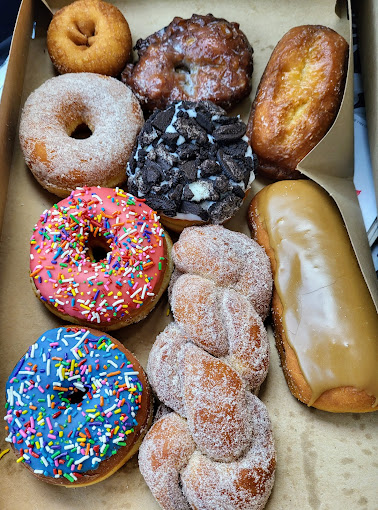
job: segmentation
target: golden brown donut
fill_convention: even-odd
[[[272,311],[277,346],[286,380],[293,395],[306,404],[329,412],[368,412],[378,410],[378,345],[377,341],[378,319],[375,307],[360,270],[341,216],[335,203],[321,187],[310,181],[299,180],[278,182],[264,188],[252,200],[249,211],[249,223],[255,238],[266,250],[271,262],[274,280]]]
[[[342,99],[347,69],[348,45],[344,38],[328,27],[316,25],[306,25],[293,28],[279,41],[271,56],[260,82],[248,122],[247,135],[259,160],[259,174],[274,180],[299,178],[303,175],[296,169],[297,165],[323,137],[328,131],[336,117]]]
[[[136,138],[144,122],[142,111],[137,100],[130,90],[115,78],[92,73],[69,73],[48,80],[30,94],[25,103],[21,116],[19,134],[21,147],[27,164],[38,182],[49,191],[61,197],[67,197],[72,190],[79,186],[98,186],[113,187],[121,185],[126,179],[125,169]]]
[[[118,76],[131,56],[132,42],[128,23],[118,8],[100,0],[78,0],[64,7],[55,13],[47,31],[47,47],[52,62],[60,74],[66,73],[89,72],[113,76]]]
[[[130,86],[146,110],[163,109],[173,100],[208,100],[228,110],[248,95],[251,90],[251,78],[253,67],[253,51],[245,35],[239,28],[239,24],[215,17],[211,14],[205,15],[193,14],[189,20],[177,17],[166,27],[151,35],[146,40],[138,40],[135,48],[138,52],[139,59],[136,64],[128,64],[122,74],[122,78],[126,84]]]
[[[148,381],[142,367],[134,355],[115,339],[98,331],[82,327],[62,326],[45,332],[20,360],[10,375],[7,385],[7,406],[6,419],[9,441],[18,459],[39,479],[48,483],[69,487],[82,487],[102,481],[116,471],[135,454],[152,420],[152,396]],[[28,392],[29,383],[36,388]],[[34,375],[28,378],[28,370]],[[19,420],[21,408],[23,420]]]

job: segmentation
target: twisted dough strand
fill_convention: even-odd
[[[249,258],[256,253],[254,261],[244,262],[244,267],[254,267],[254,279],[264,276],[266,281],[257,283],[259,287],[271,288],[271,275],[266,279],[266,260],[253,241],[246,236],[228,231],[222,227],[192,227],[184,231],[173,250],[175,263],[179,257],[179,272],[171,285],[170,302],[175,320],[157,338],[150,353],[147,369],[151,385],[160,400],[170,408],[151,428],[140,449],[139,460],[140,469],[155,497],[163,509],[248,509],[259,510],[264,507],[273,486],[276,459],[270,422],[266,407],[255,395],[266,376],[269,362],[269,351],[267,334],[261,319],[251,303],[251,296],[254,292],[244,278],[244,294],[234,288],[239,280],[232,269],[228,273],[224,270],[237,251],[229,248],[236,238]],[[206,241],[201,247],[208,253],[217,253],[216,270],[212,272],[211,279],[204,277],[204,268],[200,261],[195,265],[192,247],[196,237]],[[255,294],[254,302],[259,302],[262,315],[268,304],[266,295],[262,298]],[[194,275],[187,272],[193,268]]]

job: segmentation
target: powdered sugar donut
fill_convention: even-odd
[[[20,123],[20,142],[26,162],[35,177],[41,185],[51,192],[62,197],[68,196],[72,190],[78,186],[98,186],[115,187],[125,181],[125,168],[137,136],[144,122],[142,112],[137,100],[131,91],[119,81],[111,77],[90,73],[71,73],[49,79],[29,96],[23,108]]]
[[[114,330],[142,319],[151,311],[168,285],[172,269],[170,254],[172,242],[162,228],[155,212],[143,202],[117,188],[113,189],[93,187],[89,188],[79,188],[49,210],[44,211],[36,225],[30,243],[30,275],[34,290],[49,310],[64,320],[105,330]]]

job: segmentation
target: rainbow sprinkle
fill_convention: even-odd
[[[74,317],[92,326],[108,325],[120,321],[155,297],[155,288],[159,286],[167,266],[165,252],[164,233],[156,213],[140,200],[118,188],[85,187],[74,190],[70,196],[42,213],[34,228],[30,243],[30,275],[41,300],[69,318]]]
[[[54,328],[43,334],[21,359],[11,374],[6,386],[7,401],[5,418],[9,435],[6,439],[18,450],[20,456],[17,461],[27,463],[36,474],[57,478],[64,477],[73,483],[85,473],[96,468],[102,461],[117,453],[120,448],[128,444],[128,438],[138,424],[136,417],[141,405],[143,389],[142,384],[133,366],[109,337],[95,336],[85,328]]]

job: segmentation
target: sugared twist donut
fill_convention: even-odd
[[[210,279],[219,287],[229,287],[245,296],[251,303],[263,320],[268,316],[272,291],[272,277],[269,259],[259,245],[242,233],[231,231],[220,226],[213,225],[205,228],[188,228],[183,231],[178,241],[174,246],[174,260],[176,270],[182,273],[190,273]]]
[[[53,64],[60,74],[66,73],[89,72],[113,76],[117,76],[123,69],[131,54],[132,42],[128,23],[118,8],[108,3],[97,0],[78,0],[64,7],[55,13],[47,31],[47,48]]]
[[[113,187],[125,182],[125,167],[132,151],[135,140],[144,122],[142,111],[136,98],[128,88],[114,78],[91,73],[70,73],[49,79],[33,92],[26,101],[21,116],[19,133],[21,146],[27,164],[38,182],[49,191],[61,197],[68,196],[76,186],[102,186]]]
[[[106,478],[116,471],[136,452],[152,418],[152,403],[149,384],[141,366],[135,357],[116,340],[97,331],[74,327],[62,327],[47,331],[31,346],[12,371],[6,386],[7,399],[6,408],[7,438],[20,461],[40,479],[49,483],[73,487],[93,484]]]
[[[175,320],[158,336],[149,356],[147,371],[151,385],[157,396],[168,408],[154,424],[146,436],[140,448],[139,461],[140,470],[155,497],[164,510],[212,509],[245,510],[262,510],[273,488],[276,458],[270,422],[265,405],[252,393],[257,391],[266,376],[269,362],[269,347],[266,330],[245,291],[233,289],[232,275],[222,286],[207,278],[190,273],[177,275],[171,286],[170,302]],[[198,272],[203,269],[201,260],[206,261],[207,267],[212,269],[220,259],[222,267],[232,263],[233,255],[229,248],[237,241],[242,242],[240,236],[245,238],[243,246],[252,246],[251,251],[239,255],[245,265],[253,252],[258,253],[255,264],[265,279],[265,285],[271,289],[271,275],[266,269],[269,263],[254,242],[243,235],[228,231],[222,227],[209,227],[189,228],[190,243],[184,231],[173,250],[174,262],[187,269],[194,260],[192,247],[196,240],[200,246],[202,235],[216,253],[216,259],[209,259],[206,252],[201,256],[197,250]],[[262,299],[269,301],[270,295]]]
[[[173,100],[208,100],[228,110],[251,92],[251,79],[253,67],[253,51],[245,35],[239,28],[239,24],[215,17],[211,14],[202,15],[193,14],[189,20],[177,17],[166,27],[151,35],[146,40],[138,40],[135,48],[138,52],[139,60],[135,65],[128,64],[122,74],[122,78],[133,90],[144,108],[151,110],[156,108],[163,109]]]
[[[113,330],[143,319],[154,307],[168,285],[172,270],[170,251],[172,242],[162,228],[155,212],[142,201],[118,188],[114,189],[94,187],[77,188],[70,196],[42,214],[34,229],[30,242],[30,275],[34,290],[49,310],[64,320],[104,330]]]

